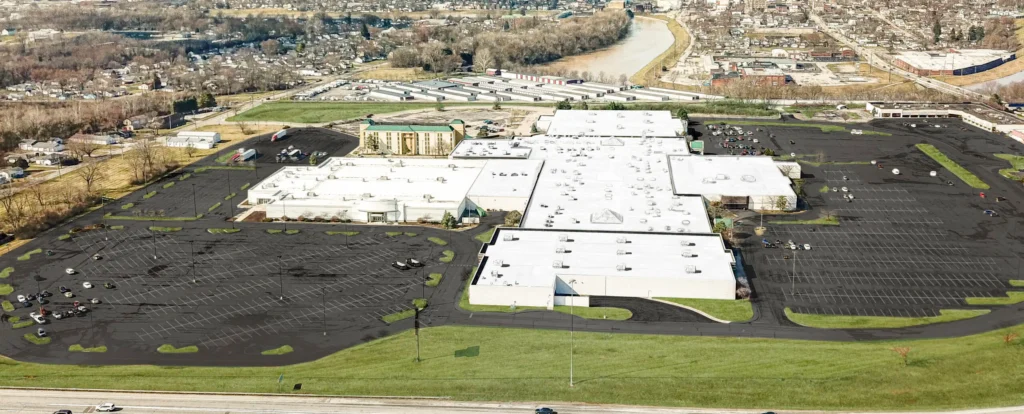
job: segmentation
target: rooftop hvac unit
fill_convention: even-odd
[[[372,193],[364,193],[363,192],[362,197],[367,198],[372,198]]]
[[[558,239],[560,243],[561,242],[568,242],[569,238],[568,237],[568,235],[559,235]]]
[[[552,262],[552,267],[558,269],[563,268],[563,262],[560,260],[557,260]]]
[[[685,267],[685,272],[688,274],[693,274],[697,273],[697,269],[696,266],[692,265],[688,265],[686,266]]]
[[[503,260],[502,260],[498,259],[500,260],[495,260],[494,264],[499,267],[502,267],[504,263]]]
[[[627,241],[626,237],[619,237],[617,238],[616,239],[616,243],[622,244],[627,243]]]
[[[307,197],[316,197],[316,193],[311,191],[312,192],[307,192]]]
[[[690,241],[682,241],[679,243],[683,246],[686,246],[691,247],[695,246],[695,243]]]
[[[514,241],[515,239],[513,235],[511,234],[504,234],[502,238],[503,241]]]
[[[728,176],[724,174],[717,174],[715,178],[717,180],[727,180],[728,178]]]
[[[389,177],[385,176],[382,176],[377,179],[383,181],[389,180]]]
[[[619,255],[625,255],[629,254],[629,252],[625,250],[617,250],[616,254]]]
[[[438,177],[437,176],[436,181],[443,183],[447,180],[443,177]]]
[[[556,246],[555,253],[563,254],[561,253],[566,253],[566,251],[565,247],[561,246],[557,247]]]
[[[619,271],[624,271],[627,269],[627,265],[625,264],[619,264],[616,266],[616,270]]]
[[[492,277],[499,278],[501,277],[500,273],[496,270],[492,270],[490,274],[491,274]]]
[[[682,256],[688,258],[693,258],[697,257],[697,254],[692,252],[693,251],[686,250],[684,252],[683,250]]]

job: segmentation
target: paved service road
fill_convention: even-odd
[[[76,413],[95,413],[95,405],[111,401],[121,408],[120,413],[214,413],[233,414],[254,413],[265,414],[282,413],[297,414],[352,413],[396,414],[403,413],[426,414],[453,413],[469,414],[532,413],[541,404],[521,403],[482,403],[441,400],[348,398],[308,396],[283,396],[138,393],[87,391],[67,391],[0,389],[0,400],[4,401],[0,413],[51,413],[60,409],[69,409]],[[601,413],[658,414],[678,413],[697,414],[723,413],[744,414],[761,413],[765,410],[703,409],[557,404],[546,405],[563,414]],[[947,414],[1007,414],[1024,412],[1024,407],[1001,408],[943,412]]]

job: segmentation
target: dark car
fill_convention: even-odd
[[[69,291],[69,289],[64,286],[59,286],[59,290],[61,293],[65,293]]]
[[[416,267],[423,267],[424,265],[423,263],[415,259],[410,258],[405,262],[409,265],[407,266]]]
[[[535,410],[535,414],[557,414],[557,411],[553,410],[553,409],[545,407],[543,407]]]
[[[73,414],[71,410],[57,410],[59,411],[56,411],[52,414]]]
[[[48,297],[52,296],[52,293],[46,290],[42,290],[38,295],[40,297]]]
[[[115,288],[115,286],[114,284],[110,282],[105,282],[103,286],[107,289],[111,289]]]
[[[32,303],[26,301],[21,303],[22,307],[27,308],[29,308],[33,306]]]
[[[410,268],[406,263],[402,262],[395,262],[391,265],[397,269],[402,270],[407,270]]]

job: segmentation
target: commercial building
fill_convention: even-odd
[[[710,202],[721,202],[726,208],[758,210],[795,210],[797,206],[797,197],[790,180],[771,157],[763,156],[694,156],[670,156],[668,164],[671,171],[672,187],[676,195],[685,196],[702,196]]]
[[[898,53],[894,61],[895,66],[921,76],[960,76],[973,74],[992,69],[1015,59],[1015,53],[1001,50],[981,49],[950,49],[944,52],[928,51],[906,51]]]
[[[670,111],[631,111],[559,110],[553,115],[540,117],[536,124],[537,129],[543,132],[550,137],[620,137],[637,138],[641,137],[662,138],[678,138],[686,135],[687,127],[687,122],[678,118],[673,118]]]
[[[317,166],[299,166],[283,168],[249,189],[248,202],[265,209],[268,218],[316,218],[346,220],[358,222],[437,222],[447,213],[461,218],[468,209],[521,210],[525,208],[543,161],[476,161],[440,159],[348,158],[331,158]]]
[[[963,103],[896,103],[868,102],[865,109],[878,118],[945,118],[949,117],[960,118],[966,123],[987,131],[994,132],[1008,133],[1014,131],[1024,130],[1024,118],[1011,113],[991,108],[981,104]]]
[[[168,137],[166,141],[166,146],[182,148],[189,147],[200,149],[213,149],[215,145],[221,141],[221,137],[219,133],[215,132],[187,131],[183,131],[172,137]]]
[[[589,306],[589,296],[706,298],[727,300],[735,298],[734,257],[717,234],[681,234],[573,231],[561,230],[498,228],[481,250],[482,259],[469,288],[470,304],[549,307],[557,305]]]
[[[465,137],[465,124],[460,120],[456,119],[447,124],[415,124],[393,123],[379,123],[370,119],[362,121],[359,127],[360,146],[363,153],[383,153],[391,155],[448,155]]]

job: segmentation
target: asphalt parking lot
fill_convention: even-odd
[[[996,153],[1020,153],[1023,147],[1003,135],[984,132],[952,119],[927,120],[877,120],[862,126],[846,126],[886,132],[892,136],[853,135],[848,132],[823,133],[816,129],[771,126],[758,133],[760,144],[781,154],[798,154],[803,172],[802,204],[808,211],[794,215],[764,216],[767,229],[764,239],[810,245],[811,251],[762,247],[762,237],[752,234],[761,217],[748,215],[738,229],[761,316],[754,323],[789,324],[782,311],[787,307],[798,313],[879,316],[937,316],[942,309],[987,308],[967,304],[966,298],[1000,297],[1015,289],[1008,280],[1020,279],[1019,242],[1010,236],[1022,220],[1017,208],[1024,203],[1019,186],[998,175],[997,170],[1009,165],[991,156]],[[934,145],[991,186],[985,198],[914,147],[921,142]],[[774,221],[813,220],[831,216],[839,218],[839,226],[803,224],[770,224]],[[989,208],[1000,214],[992,218],[982,213]],[[905,121],[919,123],[917,129],[902,125]],[[843,194],[854,194],[852,202]],[[890,171],[899,168],[899,176]],[[996,203],[996,196],[1006,199]]]

